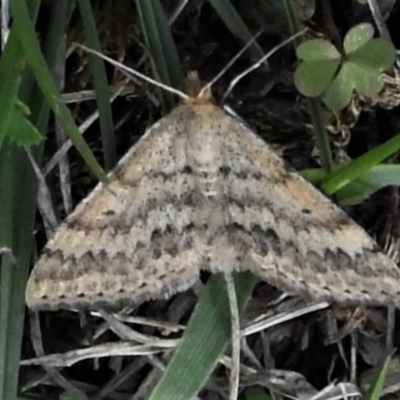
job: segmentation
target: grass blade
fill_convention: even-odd
[[[1,58],[0,67],[0,103],[2,111],[0,115],[0,242],[0,248],[7,249],[12,253],[0,254],[1,264],[0,338],[0,399],[16,400],[24,313],[24,302],[25,283],[27,278],[31,245],[36,192],[35,182],[23,151],[10,142],[6,135],[16,100],[25,63],[25,57],[21,49],[14,27],[13,27]]]
[[[322,190],[329,195],[333,194],[346,185],[365,174],[368,170],[377,165],[396,152],[400,149],[400,133],[391,139],[379,146],[373,149],[336,170],[326,178],[323,181],[321,185]]]
[[[25,305],[25,286],[28,276],[32,244],[34,216],[36,211],[36,195],[37,189],[36,180],[24,150],[10,143],[5,143],[0,153],[0,202],[2,206],[0,210],[0,247],[6,246],[11,248],[13,256],[9,255],[3,255],[1,270],[1,286],[0,367],[0,399],[12,400],[16,398],[21,345]]]
[[[114,131],[114,127],[109,97],[108,84],[104,65],[104,61],[93,55],[89,55],[90,63],[93,74],[94,86],[99,112],[99,118],[105,165],[106,170],[109,171],[116,164],[117,158]],[[91,4],[89,0],[77,0],[80,10],[87,39],[87,46],[101,52],[101,47],[96,27]]]
[[[4,140],[7,136],[10,120],[15,103],[18,89],[20,85],[21,80],[20,76],[25,65],[26,60],[23,54],[14,30],[12,30],[7,44],[2,55],[0,66],[0,103],[2,112],[0,114],[0,150]]]
[[[248,29],[246,25],[243,21],[241,17],[237,12],[230,0],[210,0],[211,4],[233,35],[240,39],[244,44],[248,43],[252,39],[254,35]],[[251,47],[252,54],[254,59],[258,59],[264,56],[264,52],[255,41]],[[264,65],[267,65],[268,61],[264,61]]]
[[[231,336],[231,320],[228,296],[226,290],[224,277],[219,274],[212,276],[204,290],[194,311],[183,336],[164,374],[150,397],[150,400],[183,400],[192,399],[200,390],[214,369],[216,364],[230,342]],[[236,289],[239,311],[243,308],[251,294],[257,279],[249,273],[242,273],[235,276]]]
[[[366,400],[378,400],[380,399],[387,373],[389,369],[391,361],[391,357],[389,354],[385,360],[382,366],[377,373],[366,396]]]
[[[388,186],[400,186],[400,165],[396,164],[383,164],[373,167],[361,176],[356,179],[336,192],[336,196],[340,205],[351,205],[359,203],[372,195],[372,194],[381,189]],[[317,184],[322,181],[327,174],[325,171],[319,168],[320,169],[311,169],[303,171],[302,174],[309,180],[315,184]]]
[[[171,87],[178,89],[182,88],[183,84],[183,79],[177,51],[163,10],[159,0],[136,0],[137,8],[141,22],[142,31],[153,61],[156,75],[161,82]],[[169,93],[164,91],[161,96],[164,101],[164,105],[168,109],[172,108],[175,104],[175,98]]]
[[[104,182],[106,181],[106,176],[103,170],[95,158],[89,147],[82,137],[68,109],[62,100],[42,54],[39,44],[36,38],[36,34],[25,3],[23,0],[16,0],[10,3],[14,18],[14,23],[13,27],[15,29],[28,62],[32,70],[37,82],[54,113],[71,139],[88,166],[97,177]]]

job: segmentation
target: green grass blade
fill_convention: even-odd
[[[19,88],[21,80],[20,76],[25,65],[26,60],[22,53],[16,34],[13,29],[10,34],[8,42],[4,50],[0,63],[0,104],[2,112],[0,114],[0,150],[3,142],[7,135],[13,108],[16,101],[18,88]]]
[[[336,194],[339,203],[344,206],[357,204],[369,198],[372,194],[381,189],[388,186],[400,186],[400,165],[378,165],[373,167],[364,174],[339,190]]]
[[[384,164],[373,167],[361,176],[357,178],[350,183],[339,190],[335,194],[339,204],[344,205],[350,205],[357,204],[371,196],[372,194],[381,189],[388,186],[400,186],[400,165],[396,164]],[[317,184],[322,181],[327,174],[321,169],[310,169],[301,172],[305,177],[313,183]]]
[[[180,62],[179,57],[164,10],[163,9],[159,0],[153,0],[153,6],[154,14],[156,19],[158,31],[160,38],[164,55],[163,55],[170,79],[171,87],[179,89],[183,89],[183,76]]]
[[[14,212],[12,200],[13,194],[13,187],[10,183],[14,181],[12,166],[12,159],[13,155],[9,148],[9,144],[7,141],[0,151],[0,202],[1,206],[0,211],[0,248],[2,248],[1,261],[1,281],[0,326],[0,399],[15,398],[17,387],[15,376],[19,366],[19,355],[15,353],[21,350],[18,344],[13,343],[12,337],[18,327],[12,324],[12,300],[14,292],[13,286],[14,281],[12,272],[16,270],[16,265],[14,259],[14,254],[8,253],[4,253],[5,249],[13,251],[13,217]]]
[[[161,82],[173,88],[180,89],[183,87],[183,79],[178,54],[163,10],[159,0],[136,0],[137,9],[140,17],[142,31],[148,48],[154,63],[155,74]],[[164,102],[164,106],[168,109],[172,108],[176,103],[172,94],[168,92],[164,91],[161,96]]]
[[[89,57],[94,80],[94,86],[99,112],[99,118],[100,126],[103,148],[105,167],[108,171],[116,164],[117,158],[114,131],[114,127],[109,97],[108,83],[103,60],[91,54]],[[96,27],[91,4],[89,0],[77,0],[80,10],[87,39],[87,46],[101,52],[101,47]]]
[[[381,145],[373,149],[338,169],[324,179],[321,185],[322,190],[329,195],[335,193],[340,189],[354,180],[365,174],[368,170],[377,165],[396,152],[400,149],[400,133],[394,137]]]
[[[45,36],[45,40],[43,46],[43,53],[50,70],[54,76],[56,72],[56,67],[55,67],[62,43],[65,38],[65,34],[72,11],[71,3],[74,3],[74,0],[66,0],[59,2],[54,2],[49,23],[49,27]],[[49,115],[50,117],[50,107],[45,101],[43,94],[37,86],[35,86],[33,93],[29,102],[32,114],[32,122],[34,120],[39,131],[44,132],[47,130]]]
[[[388,356],[385,360],[382,366],[377,373],[365,398],[367,400],[379,400],[381,397],[381,395],[386,377],[391,361],[391,356]]]
[[[25,305],[25,286],[28,275],[32,245],[34,216],[36,211],[36,180],[29,162],[23,150],[7,141],[0,152],[0,247],[5,246],[11,248],[13,256],[4,255],[1,270],[1,297],[0,328],[0,399],[15,400],[17,389],[20,354],[20,349],[22,337]]]
[[[302,24],[294,7],[292,0],[282,0],[282,4],[286,14],[286,16],[289,26],[290,31],[292,35],[304,28]],[[298,38],[294,43],[295,47],[297,47],[303,40],[303,38]]]
[[[334,163],[331,149],[329,137],[325,126],[322,109],[321,102],[319,99],[315,99],[309,98],[307,101],[308,108],[311,118],[314,129],[315,134],[316,142],[320,155],[321,165],[324,170],[328,172],[332,171],[334,167]]]
[[[230,0],[210,0],[211,4],[220,17],[224,22],[233,35],[241,40],[245,44],[249,42],[253,38],[254,34],[249,31],[246,25],[232,4]],[[255,59],[260,58],[264,56],[264,52],[255,41],[250,48],[252,52]]]
[[[25,62],[25,58],[13,27],[0,62],[0,122],[0,186],[0,248],[8,248],[13,253],[1,255],[0,343],[0,399],[14,400],[16,398],[24,313],[24,288],[28,271],[30,250],[31,246],[26,240],[32,237],[32,227],[33,215],[25,214],[30,210],[29,205],[24,204],[24,201],[31,201],[35,204],[36,193],[33,187],[35,180],[32,176],[27,183],[25,176],[30,170],[20,150],[6,138],[10,121],[15,104]],[[26,221],[20,221],[24,216]]]
[[[106,181],[106,176],[103,170],[93,155],[90,149],[80,134],[68,109],[63,102],[48,68],[40,49],[32,22],[29,16],[25,1],[21,0],[13,0],[10,4],[14,19],[14,26],[24,52],[38,84],[55,115],[62,125],[64,129],[70,137],[79,152],[92,172],[102,181]]]
[[[179,344],[163,376],[151,395],[149,400],[183,400],[192,399],[200,390],[214,369],[219,359],[229,344],[231,337],[231,321],[228,297],[226,290],[224,277],[218,274],[211,277],[201,296]],[[235,276],[236,289],[239,311],[243,308],[251,294],[257,279],[249,273],[243,273]]]

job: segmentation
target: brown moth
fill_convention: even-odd
[[[349,304],[400,305],[400,273],[395,263],[382,252],[368,234],[340,209],[297,173],[289,170],[279,156],[257,135],[213,103],[209,95],[190,97],[150,128],[122,159],[110,175],[108,187],[100,183],[66,220],[46,246],[30,277],[26,292],[27,305],[33,309],[52,309],[82,307],[117,306],[129,303],[137,304],[150,299],[165,297],[190,288],[198,278],[201,269],[214,272],[249,271],[280,289],[296,295]]]

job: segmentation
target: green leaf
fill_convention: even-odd
[[[362,95],[366,96],[370,98],[375,98],[380,90],[383,88],[384,82],[379,78],[380,74],[378,71],[365,69],[354,63],[348,61],[347,65],[348,77],[348,81],[357,92]]]
[[[315,97],[324,93],[327,89],[338,68],[340,60],[336,59],[329,59],[331,60],[308,61],[303,62],[296,68],[294,79],[295,84],[299,92],[306,96]]]
[[[15,107],[11,114],[10,123],[7,136],[10,141],[15,143],[21,146],[31,146],[39,143],[44,138],[39,131],[29,120],[24,114],[25,114],[20,107]]]
[[[340,54],[336,48],[328,41],[321,39],[314,39],[305,41],[298,46],[296,50],[296,54],[298,59],[308,61],[315,61],[328,60],[339,59],[341,58]]]
[[[363,46],[348,55],[350,61],[356,64],[365,69],[370,69],[379,72],[390,69],[392,67],[395,60],[396,52],[392,45],[386,40],[382,38],[378,38],[371,40]]]
[[[359,65],[349,61],[346,61],[343,65],[337,76],[327,90],[323,98],[323,100],[327,107],[333,110],[338,111],[346,107],[349,103],[354,90],[361,95],[374,99],[382,88],[384,84],[380,77],[380,72],[375,70],[366,69]]]
[[[328,89],[323,97],[323,100],[325,104],[329,109],[337,111],[341,110],[346,107],[349,103],[351,99],[353,92],[353,84],[348,78],[348,67],[346,62],[342,67],[338,74],[332,82]]]
[[[355,26],[349,30],[345,37],[344,42],[344,47],[346,54],[348,54],[362,47],[373,38],[374,32],[374,27],[369,23],[362,23]]]
[[[23,102],[17,98],[16,98],[15,102],[14,107],[17,111],[19,111],[25,116],[29,117],[31,114],[31,112],[28,105]]]

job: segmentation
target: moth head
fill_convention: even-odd
[[[200,79],[197,71],[190,71],[187,75],[185,79],[185,92],[190,98],[183,100],[187,103],[194,104],[198,104],[214,102],[214,99],[212,95],[211,88],[205,85]]]

